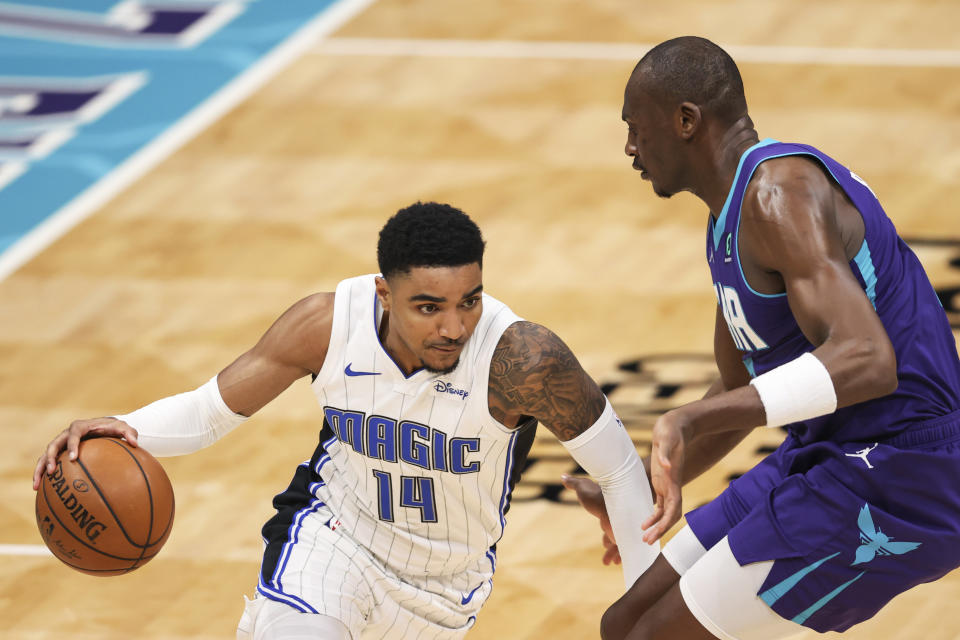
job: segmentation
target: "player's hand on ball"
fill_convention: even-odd
[[[651,482],[654,494],[654,513],[642,525],[646,532],[642,538],[650,545],[664,534],[679,520],[682,513],[681,491],[685,450],[685,438],[681,413],[672,410],[660,417],[655,424],[652,433],[651,468]]]
[[[585,510],[598,518],[603,532],[603,545],[605,550],[602,563],[607,566],[611,563],[620,564],[621,560],[619,552],[608,517],[602,492],[598,484],[589,478],[564,475],[560,477],[563,485],[576,493],[578,501]]]
[[[92,435],[99,436],[114,436],[121,437],[133,446],[137,446],[137,431],[125,422],[111,417],[98,418],[73,421],[70,426],[55,437],[47,446],[44,452],[38,460],[33,477],[33,489],[38,490],[43,473],[51,474],[55,470],[57,458],[61,451],[67,449],[70,460],[75,460],[78,454],[78,447],[81,439]]]

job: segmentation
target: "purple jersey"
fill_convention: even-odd
[[[745,280],[739,260],[738,233],[743,194],[757,166],[764,160],[791,155],[814,157],[829,172],[861,214],[865,228],[864,242],[849,266],[879,316],[892,343],[897,358],[898,390],[886,396],[838,410],[833,414],[792,424],[788,427],[801,444],[826,440],[837,442],[883,440],[903,434],[911,424],[924,423],[960,410],[960,361],[946,314],[918,259],[898,235],[869,186],[854,173],[813,147],[765,139],[746,151],[741,158],[731,190],[717,220],[710,217],[707,236],[707,256],[718,301],[736,345],[742,351],[744,364],[754,377],[815,349],[799,329],[788,304],[786,294],[764,294],[754,291]]]
[[[871,191],[859,177],[812,147],[765,140],[744,152],[724,208],[708,228],[707,254],[721,311],[751,375],[759,375],[814,349],[792,316],[785,294],[767,295],[750,289],[740,267],[737,240],[743,193],[758,163],[770,158],[796,154],[816,158],[845,192],[863,218],[866,238],[849,267],[882,321],[896,352],[899,387],[893,394],[838,410],[830,415],[789,425],[789,434],[780,448],[735,481],[715,500],[686,514],[687,522],[704,547],[710,548],[726,535],[732,552],[741,565],[764,560],[775,560],[758,596],[781,616],[819,631],[842,631],[870,617],[895,595],[917,584],[934,580],[960,565],[960,361],[947,318],[917,258],[901,240]]]

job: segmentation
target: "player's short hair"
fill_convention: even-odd
[[[733,121],[748,113],[743,83],[737,65],[729,54],[716,44],[702,37],[684,36],[665,41],[648,51],[639,62],[634,71],[634,77],[642,77],[643,86],[656,92],[663,98],[675,103],[689,101],[725,120]]]
[[[481,266],[485,245],[480,229],[463,211],[447,204],[432,202],[418,202],[398,211],[380,230],[377,252],[379,271],[385,278],[406,273],[416,267],[459,266],[475,263]]]

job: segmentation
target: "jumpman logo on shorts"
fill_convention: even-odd
[[[873,446],[862,449],[854,453],[848,453],[844,455],[851,457],[855,457],[862,458],[868,469],[873,469],[874,467],[870,463],[867,457],[870,452],[878,446],[878,443],[874,443]]]

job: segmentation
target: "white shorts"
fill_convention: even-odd
[[[772,566],[772,561],[754,563],[741,566],[732,554],[726,536],[709,550],[705,549],[689,527],[685,526],[661,550],[665,558],[680,575],[680,589],[687,607],[705,629],[721,640],[780,640],[807,631],[805,627],[779,616],[757,595]]]
[[[258,596],[284,603],[301,612],[322,614],[341,621],[355,640],[367,640],[415,638],[419,640],[455,640],[463,637],[474,624],[476,615],[492,589],[492,580],[486,580],[471,593],[463,594],[447,581],[425,576],[398,576],[386,568],[346,534],[328,527],[333,514],[323,505],[302,520],[293,544],[289,544],[269,579],[265,580],[262,574],[257,588]]]

